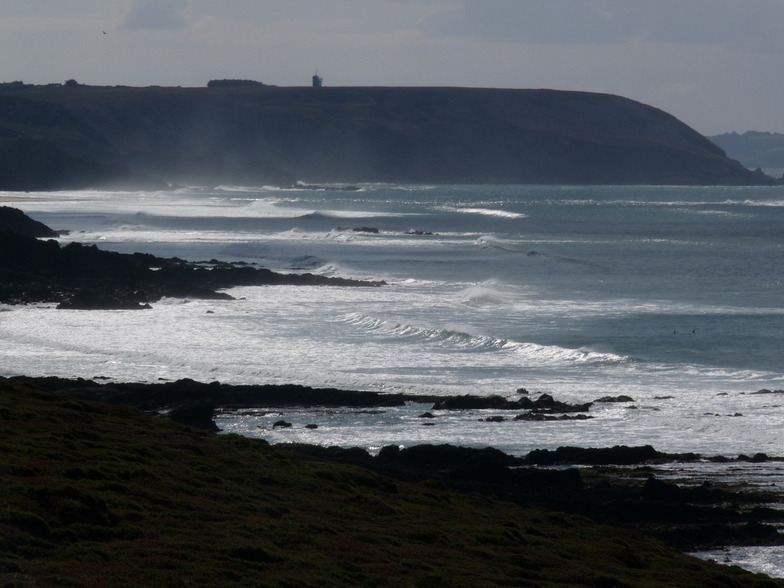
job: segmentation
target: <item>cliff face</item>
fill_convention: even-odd
[[[137,185],[150,178],[177,183],[291,184],[297,181],[464,182],[650,184],[756,184],[768,182],[727,157],[722,150],[673,117],[657,109],[617,96],[562,91],[447,88],[303,88],[249,87],[199,88],[56,87],[0,85],[0,189],[31,189],[107,185]]]

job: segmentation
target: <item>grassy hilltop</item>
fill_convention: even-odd
[[[192,429],[121,406],[92,403],[46,393],[30,385],[0,384],[0,585],[9,586],[486,586],[586,586],[605,587],[684,586],[765,587],[784,586],[784,582],[682,555],[661,544],[629,532],[599,526],[579,517],[519,507],[481,497],[446,491],[437,483],[407,484],[352,467],[321,461],[234,435],[217,435]]]
[[[286,88],[260,85],[196,88],[58,86],[35,86],[15,83],[0,85],[0,190],[35,190],[98,187],[161,187],[165,183],[200,184],[290,185],[298,181],[323,182],[613,184],[699,184],[752,185],[772,183],[772,179],[749,171],[696,131],[661,110],[618,96],[582,92],[472,88],[407,88],[385,87]]]

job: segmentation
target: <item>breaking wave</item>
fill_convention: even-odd
[[[425,327],[390,321],[360,313],[350,313],[342,320],[353,327],[363,331],[391,338],[408,339],[416,342],[431,343],[447,346],[457,350],[469,352],[494,352],[499,351],[517,354],[530,361],[553,363],[615,363],[628,362],[630,358],[611,353],[606,353],[582,349],[572,349],[551,345],[545,345],[528,342],[519,342],[503,338],[473,334],[457,330],[433,327]]]
[[[486,216],[491,216],[512,219],[520,219],[529,217],[525,214],[496,209],[469,207],[459,207],[445,206],[440,208],[440,210],[447,212],[467,214],[474,214]]]

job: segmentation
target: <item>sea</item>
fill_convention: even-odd
[[[147,311],[62,311],[45,304],[0,308],[0,374],[100,378],[104,381],[170,381],[182,378],[238,384],[293,384],[416,395],[499,395],[513,399],[548,394],[570,404],[626,395],[631,401],[594,403],[586,420],[536,422],[490,419],[500,411],[435,411],[433,420],[420,418],[432,405],[417,402],[383,410],[253,407],[218,414],[220,429],[270,441],[361,447],[373,452],[388,444],[449,443],[473,447],[493,446],[514,455],[561,446],[651,445],[664,452],[694,452],[709,456],[784,455],[784,187],[715,187],[359,184],[355,186],[241,187],[187,187],[157,192],[96,191],[0,193],[0,204],[16,207],[64,234],[60,243],[75,241],[118,252],[143,252],[195,261],[245,262],[278,271],[386,281],[380,289],[321,286],[236,287],[228,291],[236,300],[163,299]],[[756,486],[784,489],[784,461],[701,465],[701,476],[737,476]],[[784,548],[732,550],[701,555],[784,577]],[[289,428],[273,427],[280,418],[293,423]]]

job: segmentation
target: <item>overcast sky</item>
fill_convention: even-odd
[[[83,84],[202,86],[212,78],[245,78],[283,86],[308,85],[316,68],[326,85],[457,86],[585,90],[618,94],[664,109],[704,134],[751,130],[784,132],[784,0],[0,0],[0,82],[50,83],[74,79]]]

